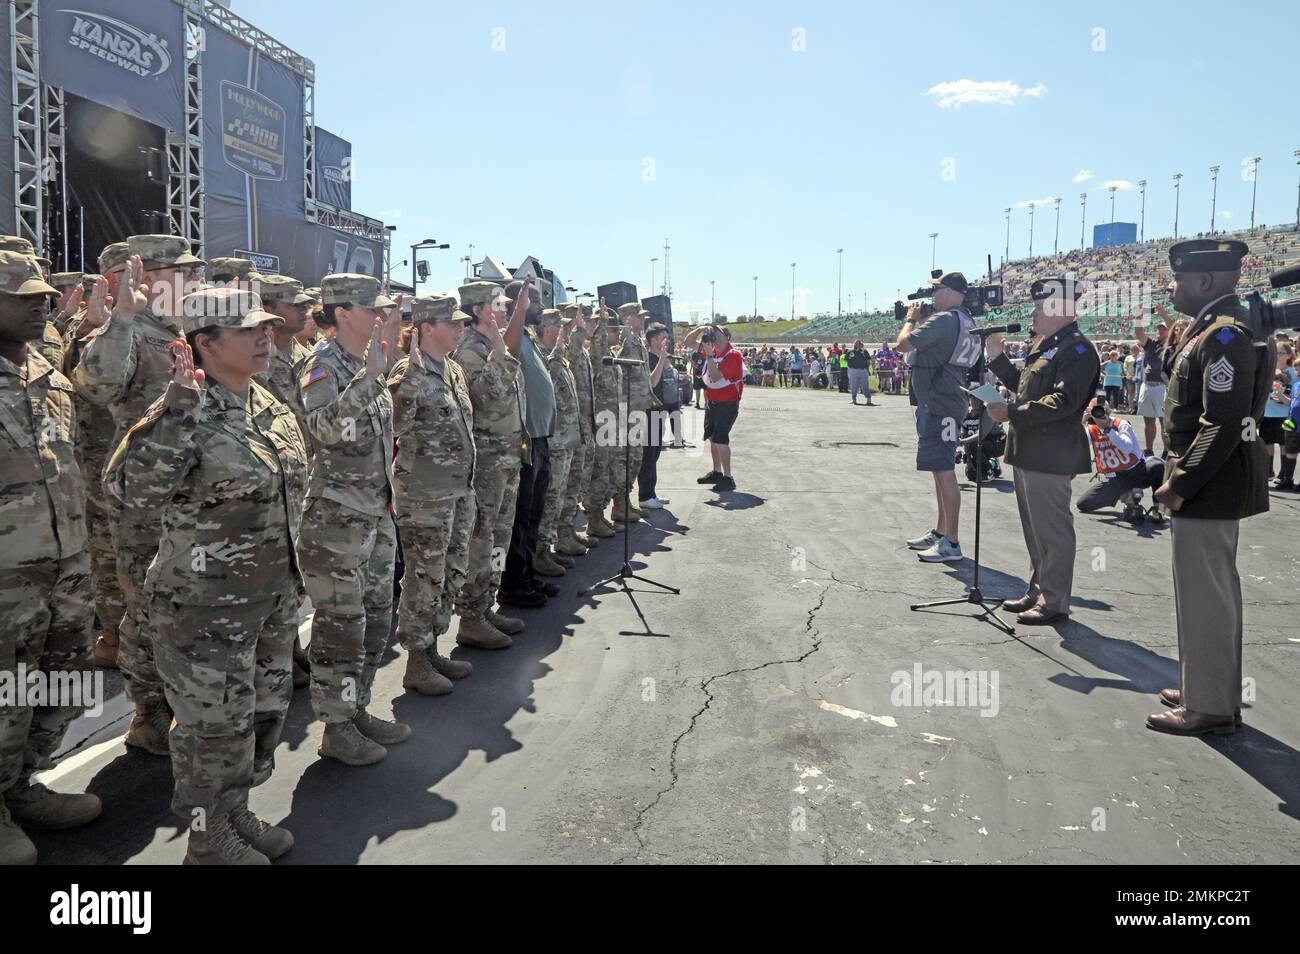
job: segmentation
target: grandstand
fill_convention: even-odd
[[[1124,338],[1130,336],[1132,307],[1149,296],[1152,304],[1168,303],[1165,291],[1172,277],[1167,254],[1175,239],[1165,238],[1139,243],[1101,247],[1006,262],[1001,273],[1007,306],[989,313],[989,323],[1027,322],[1032,308],[1028,286],[1037,277],[1072,273],[1078,280],[1094,283],[1095,292],[1086,293],[1080,304],[1080,326],[1085,333],[1096,338]],[[1214,238],[1244,240],[1252,250],[1243,263],[1241,291],[1268,290],[1268,275],[1280,269],[1300,264],[1300,234],[1294,224],[1279,228],[1268,228],[1216,234]],[[868,344],[894,339],[899,326],[891,313],[860,313],[822,316],[802,326],[785,332],[776,340],[782,344],[826,343],[850,341],[860,338]]]

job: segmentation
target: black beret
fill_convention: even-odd
[[[1068,294],[1076,301],[1083,295],[1083,288],[1075,279],[1063,277],[1050,277],[1036,280],[1031,284],[1030,293],[1033,300],[1042,300]]]
[[[1239,270],[1242,260],[1249,250],[1246,243],[1236,240],[1194,239],[1176,243],[1169,248],[1169,259],[1171,267],[1175,272],[1219,272]]]

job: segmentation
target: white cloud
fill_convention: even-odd
[[[1037,199],[1025,200],[1015,203],[1014,208],[1027,208],[1027,207],[1053,203],[1055,201],[1054,197],[1047,197]]]
[[[1223,218],[1228,219],[1233,218],[1233,212],[1228,210],[1219,210],[1218,215]]]
[[[1082,183],[1090,180],[1094,178],[1094,174],[1091,170],[1085,169],[1080,169],[1072,178],[1073,182],[1078,183]]]
[[[1013,81],[978,81],[962,79],[936,84],[926,91],[926,95],[933,97],[940,108],[959,108],[965,104],[980,104],[1011,105],[1021,96],[1040,97],[1046,92],[1046,87],[1041,83],[1024,90]]]
[[[1126,180],[1107,180],[1101,184],[1100,188],[1105,189],[1115,188],[1119,191],[1128,191],[1138,189],[1135,184]]]

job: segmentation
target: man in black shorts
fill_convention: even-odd
[[[730,432],[737,418],[743,387],[744,363],[739,353],[731,347],[730,336],[726,329],[718,326],[700,326],[689,333],[683,340],[683,347],[694,348],[697,337],[702,343],[705,356],[703,375],[707,401],[703,439],[709,442],[714,469],[696,481],[702,484],[713,484],[716,491],[728,491],[736,489],[731,473]]]

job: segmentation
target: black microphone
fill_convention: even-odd
[[[602,357],[602,363],[607,366],[614,365],[636,366],[645,364],[647,363],[639,359],[632,359],[616,358],[609,355]]]
[[[974,328],[974,334],[981,336],[988,336],[994,334],[1014,334],[1020,332],[1022,327],[1020,323],[1014,322],[1003,326],[997,326]]]

